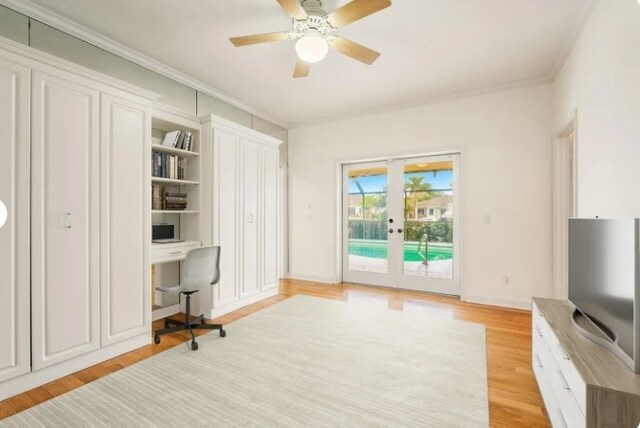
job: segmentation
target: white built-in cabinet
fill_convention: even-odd
[[[208,315],[214,317],[273,295],[277,294],[279,281],[279,175],[279,155],[278,146],[281,141],[211,115],[203,120],[203,136],[210,136],[211,145],[203,144],[203,156],[210,168],[205,168],[203,194],[209,198],[206,203],[210,208],[202,221],[208,226],[203,229],[205,242],[221,246],[221,276],[219,284],[214,287],[210,301],[205,302],[203,310]]]
[[[100,234],[101,250],[101,345],[106,346],[130,338],[149,333],[151,316],[149,259],[150,253],[149,213],[151,208],[150,197],[151,190],[149,178],[150,164],[148,160],[151,125],[151,116],[148,103],[142,104],[138,101],[121,98],[103,93],[101,97],[101,123],[100,156],[101,185],[100,192],[101,230]]]
[[[29,212],[30,122],[29,97],[30,89],[30,70],[26,67],[0,58],[0,199],[6,206],[8,213],[7,223],[0,229],[0,325],[2,329],[0,336],[0,382],[30,372],[30,312],[29,291],[30,278],[29,237],[29,217],[23,214]]]
[[[59,72],[53,75],[32,71],[32,146],[31,150],[32,176],[31,186],[32,310],[32,363],[34,369],[39,369],[96,349],[100,346],[99,224],[100,219],[99,180],[99,123],[100,91],[72,82],[71,77]]]
[[[150,342],[150,182],[151,94],[71,64],[5,41],[0,41],[0,198],[8,208],[8,221],[0,232],[0,399],[87,367]]]

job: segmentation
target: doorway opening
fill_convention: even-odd
[[[555,140],[553,154],[554,158],[553,189],[553,286],[557,298],[564,299],[568,298],[568,219],[577,216],[577,131],[576,122],[577,114],[574,112],[574,116],[567,126],[558,134]]]

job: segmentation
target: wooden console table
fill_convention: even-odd
[[[584,336],[575,326],[574,322],[593,333],[599,333],[582,316],[573,321],[573,309],[569,302],[550,299],[534,298],[532,308],[532,362],[535,375],[553,427],[585,427],[637,428],[640,423],[640,375],[636,374],[621,360],[607,349]]]

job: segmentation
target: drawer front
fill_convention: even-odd
[[[547,410],[551,419],[557,418],[559,427],[577,428],[585,427],[586,423],[585,418],[576,401],[571,390],[566,381],[561,371],[555,361],[546,343],[541,336],[535,335],[533,341],[534,355],[533,360],[534,369],[543,370],[546,375],[547,381],[555,399],[556,409],[547,406]],[[547,405],[547,399],[544,404]]]
[[[566,423],[564,427],[560,414],[560,407],[552,391],[544,366],[540,361],[541,361],[540,357],[534,351],[533,356],[533,369],[539,388],[542,397],[551,423],[554,428],[566,428]]]
[[[178,247],[173,246],[169,247],[152,248],[151,256],[153,260],[169,258],[173,258],[186,257],[186,254],[193,249],[197,248],[199,246],[196,244],[187,245]]]
[[[551,328],[539,311],[536,311],[537,307],[534,306],[533,327],[533,335],[542,338],[546,344],[555,364],[560,371],[563,377],[563,382],[565,382],[570,389],[579,407],[582,414],[586,415],[586,385],[573,364],[570,358],[565,352]]]

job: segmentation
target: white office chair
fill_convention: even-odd
[[[220,331],[220,336],[225,337],[226,333],[222,324],[206,324],[203,314],[191,320],[191,296],[203,288],[218,283],[220,277],[219,264],[221,250],[219,246],[210,246],[194,249],[189,252],[184,263],[184,272],[182,284],[174,287],[156,287],[159,291],[186,296],[186,314],[185,321],[182,322],[167,318],[165,320],[165,328],[154,332],[154,340],[155,344],[159,344],[161,335],[184,330],[188,330],[192,338],[191,347],[194,351],[198,349],[198,344],[195,340],[195,336],[193,330],[203,329]]]

